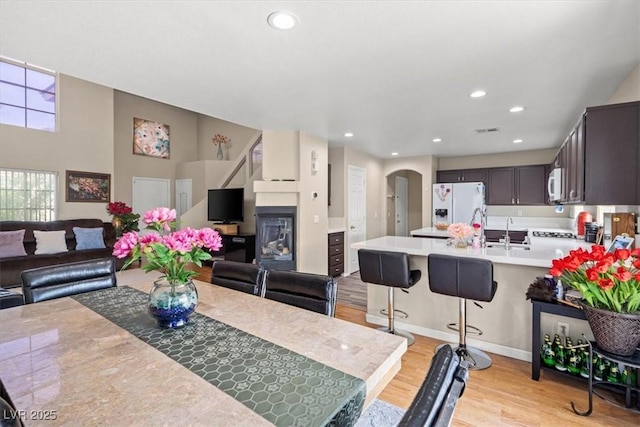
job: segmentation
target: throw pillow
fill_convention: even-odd
[[[98,249],[102,249],[106,248],[103,237],[103,228],[101,227],[91,228],[73,227],[73,231],[75,235],[76,239],[76,250]]]
[[[34,230],[33,233],[36,240],[36,249],[34,253],[38,255],[41,254],[51,254],[64,252],[68,252],[68,251],[65,239],[65,230],[53,231],[44,231]]]
[[[7,231],[0,232],[0,258],[5,258],[19,256],[27,256],[26,252],[24,248],[23,239],[24,241],[25,230],[21,229],[23,230]]]

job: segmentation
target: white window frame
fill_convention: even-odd
[[[54,105],[54,128],[53,130],[29,127],[25,117],[25,126],[18,126],[27,129],[49,132],[58,132],[59,126],[59,105],[60,101],[59,74],[55,71],[40,67],[21,61],[2,56],[0,56],[0,62],[4,62],[19,67],[32,70],[37,72],[53,76],[55,89],[54,94],[55,98]],[[51,112],[28,108],[25,103],[25,107],[11,105],[11,107],[25,109],[25,116],[27,110],[43,112],[47,114],[51,114]],[[24,86],[18,84],[17,86],[27,90],[26,81]],[[11,124],[3,124],[1,125],[16,126]],[[15,83],[4,82],[6,83],[15,85]]]
[[[58,192],[59,173],[56,171],[46,171],[0,168],[0,220],[21,221],[56,221],[59,201]],[[52,197],[48,198],[50,202],[40,206],[16,206],[16,193],[21,191],[33,193],[38,191],[50,193]],[[24,188],[5,188],[6,182],[5,178],[7,174],[23,174]],[[49,181],[47,184],[47,188],[39,190],[31,187],[34,179],[43,178]],[[22,213],[20,215],[9,217],[5,214],[9,211]],[[35,197],[27,198],[28,202],[37,200]],[[4,190],[8,190],[6,194]]]

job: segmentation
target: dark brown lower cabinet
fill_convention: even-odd
[[[329,247],[328,256],[328,275],[335,277],[340,276],[344,271],[344,232],[337,232],[328,234],[328,243]]]

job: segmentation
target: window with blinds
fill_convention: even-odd
[[[0,220],[5,221],[9,220],[20,221],[51,221],[56,219],[58,172],[22,170],[0,168]]]

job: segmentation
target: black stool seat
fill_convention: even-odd
[[[358,254],[361,280],[366,283],[388,286],[388,306],[387,310],[388,322],[388,327],[381,330],[397,335],[403,336],[408,339],[408,345],[412,345],[415,340],[413,336],[409,333],[395,329],[394,322],[394,288],[400,288],[407,289],[415,285],[421,278],[421,270],[411,270],[409,264],[409,255],[405,253],[375,250],[369,249],[359,249]]]
[[[429,285],[432,292],[461,298],[465,298],[477,301],[491,302],[497,289],[497,284],[493,279],[493,266],[491,261],[483,259],[436,254],[429,254],[428,259],[428,267]]]
[[[428,267],[429,287],[432,292],[459,298],[459,344],[456,350],[458,354],[470,363],[470,369],[484,369],[491,365],[491,358],[482,351],[466,346],[466,331],[467,327],[466,320],[466,299],[487,302],[492,301],[497,289],[497,284],[493,279],[493,265],[491,261],[479,258],[461,257],[431,253],[428,257]]]

